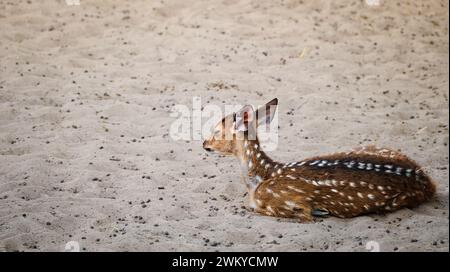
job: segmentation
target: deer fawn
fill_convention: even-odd
[[[204,149],[238,157],[250,198],[250,207],[262,214],[273,216],[292,218],[297,218],[302,221],[310,221],[315,216],[331,215],[343,218],[347,218],[369,213],[386,213],[405,207],[412,208],[431,198],[435,192],[435,185],[416,163],[401,153],[388,149],[379,149],[372,146],[355,149],[351,152],[326,155],[314,157],[291,163],[280,163],[273,160],[261,150],[260,144],[256,132],[258,126],[271,124],[278,102],[276,98],[256,111],[249,105],[244,106],[241,110],[224,118],[216,125],[213,136],[202,144]]]

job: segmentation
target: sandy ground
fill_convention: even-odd
[[[376,241],[382,251],[449,251],[448,114],[448,1],[382,1],[380,6],[370,6],[364,1],[183,1],[81,1],[81,6],[69,6],[63,0],[0,1],[0,251],[62,251],[68,241],[76,241],[86,251],[365,251],[367,242]],[[193,96],[200,96],[203,104],[260,104],[278,96],[280,133],[278,149],[270,154],[281,161],[296,161],[309,156],[350,149],[357,146],[371,144],[399,149],[420,163],[439,185],[435,200],[412,210],[405,209],[388,215],[374,215],[348,219],[330,218],[307,224],[257,215],[246,210],[247,200],[235,159],[205,154],[199,141],[174,141],[169,134],[171,108],[178,103],[192,106]]]

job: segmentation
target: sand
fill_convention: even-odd
[[[448,89],[448,1],[375,1],[309,1],[182,1],[101,1],[81,0],[79,6],[67,5],[65,1],[29,1],[0,1],[0,251],[64,251],[67,242],[75,240],[83,251],[364,251],[373,244],[382,251],[449,251]],[[175,119],[170,114],[175,104],[191,106],[193,97],[201,97],[203,105],[261,104],[275,97],[279,99],[279,146],[269,155],[286,162],[371,144],[399,149],[422,165],[437,183],[437,194],[433,200],[415,209],[406,209],[387,215],[371,215],[348,219],[328,218],[305,224],[256,214],[246,209],[247,199],[236,159],[205,153],[199,140],[175,141],[168,132]]]

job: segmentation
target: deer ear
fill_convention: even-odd
[[[237,131],[239,131],[243,132],[248,130],[249,124],[255,120],[255,113],[253,108],[251,105],[247,105],[237,112],[236,113],[236,124],[235,126]]]
[[[278,103],[278,99],[274,98],[263,106],[258,109],[256,113],[257,118],[258,122],[258,125],[269,125],[273,119],[277,108]]]

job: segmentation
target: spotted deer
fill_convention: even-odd
[[[203,142],[203,146],[206,151],[236,156],[239,160],[250,200],[250,207],[257,212],[265,215],[298,219],[302,221],[311,221],[314,217],[330,215],[343,218],[348,218],[370,213],[385,213],[394,211],[404,207],[412,208],[431,198],[435,192],[435,185],[418,164],[399,152],[387,148],[380,149],[373,146],[358,148],[351,151],[308,158],[297,162],[283,163],[274,161],[262,150],[256,133],[258,126],[267,125],[272,121],[278,102],[276,98],[255,111],[252,106],[246,105],[239,111],[225,117],[217,124],[211,137]]]

